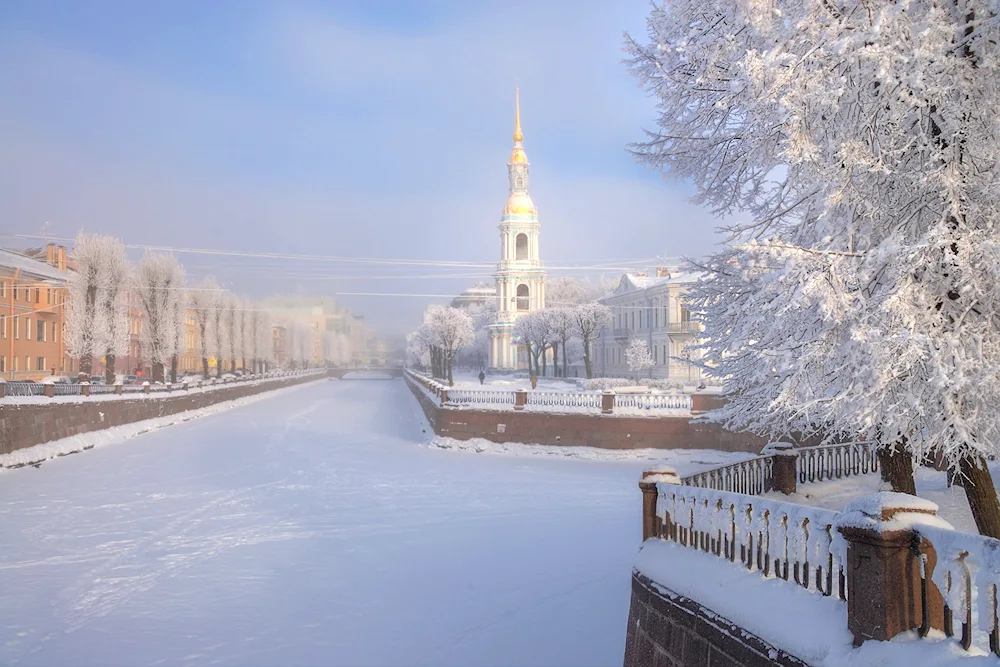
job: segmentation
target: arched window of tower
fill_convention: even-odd
[[[517,288],[517,295],[516,299],[517,305],[517,310],[529,310],[529,290],[528,286],[524,284],[520,284]],[[525,235],[521,234],[519,238]]]
[[[523,178],[519,177],[518,176],[516,183],[516,187],[518,188],[522,188],[524,187],[523,182]]]
[[[516,236],[515,242],[516,246],[516,260],[523,260],[528,259],[528,239],[527,234],[521,233]]]

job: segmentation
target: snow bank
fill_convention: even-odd
[[[623,461],[627,462],[648,461],[658,464],[669,464],[684,475],[754,457],[752,454],[737,452],[722,452],[713,450],[653,449],[612,450],[578,446],[556,446],[507,442],[496,443],[480,438],[461,440],[445,437],[436,437],[426,445],[432,448],[481,454],[524,457],[543,457],[566,458],[600,461]]]
[[[119,443],[141,434],[160,428],[210,415],[271,397],[280,394],[298,390],[315,383],[303,383],[250,396],[222,402],[194,410],[94,431],[52,441],[0,455],[0,469],[21,467],[28,465],[37,465],[47,460],[91,449],[95,447]]]

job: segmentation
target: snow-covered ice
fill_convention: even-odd
[[[605,665],[621,663],[629,597],[629,578],[640,537],[641,506],[637,478],[650,459],[592,460],[561,456],[482,456],[425,445],[432,435],[404,382],[320,382],[275,393],[269,398],[32,467],[0,472],[0,665]],[[716,464],[710,452],[677,456],[684,472]]]

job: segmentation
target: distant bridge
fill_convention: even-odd
[[[390,378],[401,378],[403,375],[403,366],[327,366],[327,376],[333,378],[344,379],[344,376],[350,374],[357,374],[346,379],[388,379],[380,376],[387,376]]]

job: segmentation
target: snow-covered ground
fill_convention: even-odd
[[[453,373],[454,389],[487,389],[509,391],[521,389],[530,391],[532,388],[528,377],[505,374],[492,375],[488,373],[483,386],[479,385],[478,374],[466,371],[457,371]],[[537,390],[544,391],[578,392],[582,391],[573,380],[564,380],[547,377],[538,377],[537,382]],[[593,393],[600,393],[598,390]]]
[[[778,500],[826,508],[839,511],[859,496],[884,490],[890,490],[889,486],[883,483],[879,474],[874,473],[819,483],[799,484],[797,494],[788,496],[775,492],[765,496]],[[957,531],[978,533],[963,489],[957,486],[948,488],[946,473],[920,466],[914,471],[918,495],[939,505],[938,515],[953,525]],[[995,485],[1000,479],[1000,466],[992,465],[990,469]]]
[[[629,579],[640,537],[639,471],[652,463],[673,461],[684,474],[728,459],[710,452],[638,453],[621,460],[592,460],[555,451],[457,451],[426,444],[432,435],[403,381],[379,382],[319,382],[278,392],[271,397],[29,468],[0,471],[0,665],[604,665],[621,663],[629,597]]]

